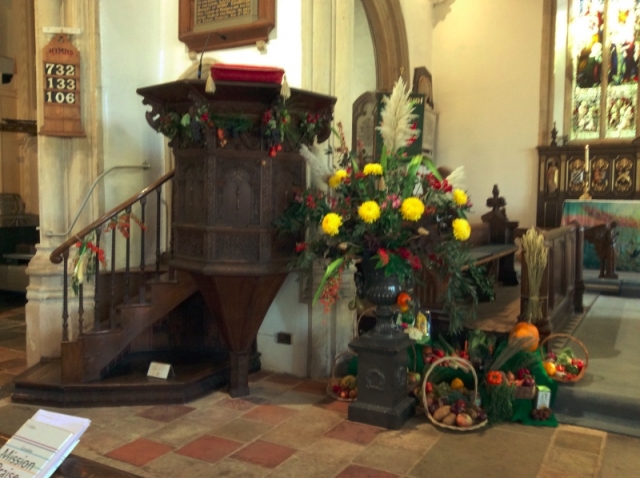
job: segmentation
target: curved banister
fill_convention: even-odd
[[[98,227],[111,220],[111,218],[137,202],[158,188],[175,175],[175,170],[171,170],[153,183],[106,213],[83,229],[68,239],[54,250],[50,255],[50,259],[52,263],[58,264],[62,262],[64,254],[68,254],[69,249],[78,241]]]

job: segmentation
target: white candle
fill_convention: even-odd
[[[585,172],[589,173],[589,145],[586,145],[585,148]]]

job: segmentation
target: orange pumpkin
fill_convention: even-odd
[[[521,338],[531,337],[533,341],[532,345],[527,349],[530,351],[535,351],[539,344],[539,332],[536,326],[532,324],[525,322],[519,322],[512,330],[509,336],[510,341]]]

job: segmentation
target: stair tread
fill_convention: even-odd
[[[138,356],[138,365],[132,367],[133,372],[85,383],[63,384],[61,380],[61,361],[57,358],[48,363],[35,365],[20,376],[21,380],[16,380],[12,398],[13,402],[63,407],[135,404],[134,405],[172,403],[186,403],[228,385],[229,361],[223,356],[200,357],[195,363],[177,363],[173,365],[176,372],[175,377],[165,380],[160,380],[147,377],[141,370],[141,364],[153,359],[171,362],[167,357],[150,357]],[[260,370],[259,354],[255,353],[251,360],[250,373]],[[44,369],[48,370],[46,374],[33,373]]]

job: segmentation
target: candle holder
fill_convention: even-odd
[[[588,201],[592,199],[592,197],[590,194],[590,183],[588,173],[587,171],[586,176],[586,181],[584,181],[583,186],[583,193],[580,197],[579,199],[583,201]]]

